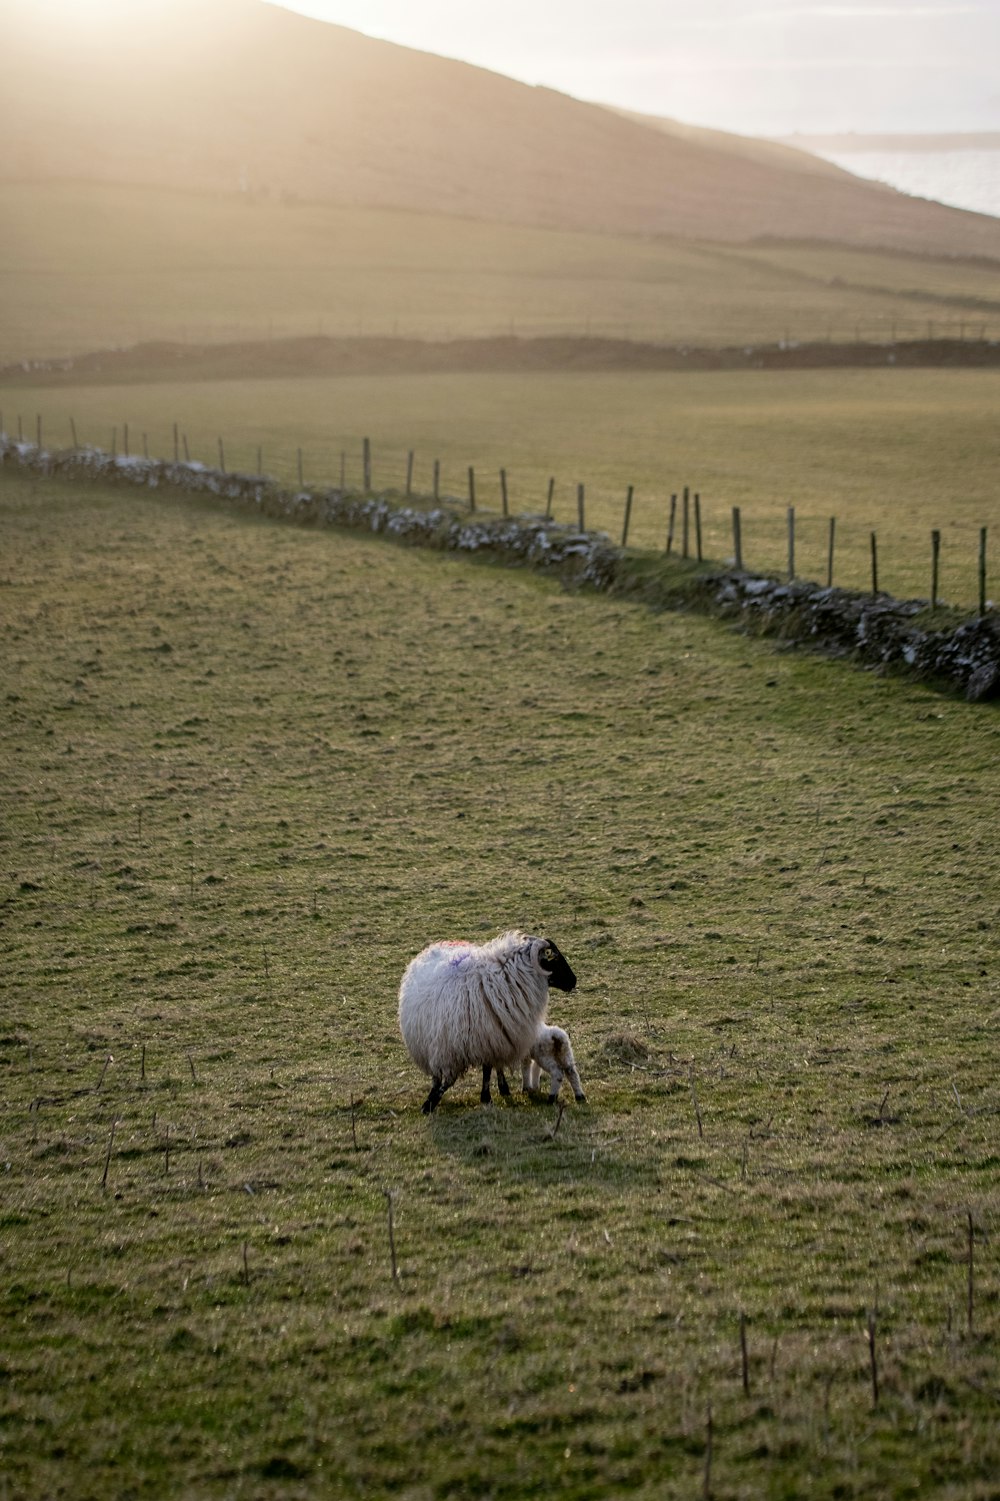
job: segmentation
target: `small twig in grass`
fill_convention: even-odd
[[[101,1182],[102,1190],[106,1190],[109,1169],[116,1129],[119,1118],[115,1117],[112,1122],[107,1147],[103,1173]]]
[[[713,1419],[712,1404],[707,1404],[705,1462],[703,1480],[703,1497],[708,1501],[711,1496],[711,1473],[713,1454]]]
[[[702,1119],[697,1094],[694,1071],[693,1066],[690,1072],[691,1095],[696,1118],[699,1138],[704,1136]]]
[[[249,1287],[251,1281],[248,1260],[248,1242],[244,1240],[242,1248],[243,1276],[244,1285]]]
[[[886,1104],[891,1090],[891,1086],[887,1088],[879,1106],[878,1116],[878,1120],[881,1124],[885,1121],[885,1117],[884,1113]]]
[[[189,1050],[187,1054],[190,1070],[193,1082],[197,1084],[197,1077],[192,1054]]]
[[[100,1077],[97,1083],[95,1092],[100,1090],[103,1084],[108,1068],[113,1061],[113,1056],[109,1053],[106,1057],[101,1073]]]
[[[967,1211],[968,1256],[967,1285],[967,1324],[968,1332],[971,1336],[973,1331],[974,1313],[974,1224],[972,1212]]]
[[[146,1075],[145,1071],[146,1055],[146,1045],[143,1043],[141,1052],[140,1075],[140,1080],[144,1082]]]
[[[356,1102],[352,1092],[350,1109],[351,1111],[351,1127],[353,1146],[355,1151],[359,1150],[356,1129]]]
[[[779,1336],[775,1335],[772,1345],[771,1353],[769,1363],[769,1378],[772,1384],[775,1379],[777,1355],[779,1344]]]
[[[554,1139],[558,1132],[565,1109],[565,1101],[559,1101],[557,1118],[551,1132],[551,1139]]]
[[[398,1268],[394,1236],[394,1193],[390,1190],[383,1190],[387,1203],[387,1221],[392,1277],[394,1282],[398,1280]]]
[[[168,1125],[164,1145],[165,1167],[165,1175],[169,1175],[170,1165],[170,1128]]]
[[[877,1407],[879,1402],[879,1390],[876,1345],[876,1309],[870,1309],[868,1313],[867,1326],[867,1337],[870,1361],[870,1371],[873,1401],[873,1407]]]
[[[742,1385],[744,1394],[749,1395],[749,1374],[748,1353],[746,1333],[746,1314],[741,1311],[739,1333],[740,1339]]]

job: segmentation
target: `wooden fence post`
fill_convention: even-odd
[[[787,510],[788,552],[788,577],[790,581],[795,579],[795,510],[793,506],[789,506]]]
[[[371,492],[371,448],[370,441],[367,437],[363,439],[363,487],[366,494]]]
[[[73,448],[76,449],[79,447],[76,428],[75,421],[71,416],[70,420],[70,424]],[[2,428],[2,423],[0,423],[0,428]]]
[[[696,491],[693,497],[696,547],[696,558],[699,563],[703,561],[701,516],[700,497],[700,493]]]
[[[834,558],[835,527],[836,525],[835,517],[831,517],[829,523],[828,550],[827,575],[827,587],[831,589],[833,582]]]
[[[627,545],[627,541],[631,515],[633,500],[633,493],[634,487],[629,485],[627,492],[621,545],[624,549]]]
[[[878,595],[878,573],[877,540],[876,534],[873,530],[870,535],[871,562],[872,574],[872,596]]]
[[[732,509],[732,518],[734,549],[734,560],[737,571],[743,571],[742,539],[741,532],[741,508],[735,505]]]
[[[300,446],[297,450],[297,469],[299,486],[300,490],[304,488],[303,452]]]
[[[117,427],[115,426],[112,430],[111,453],[111,457],[114,458],[117,456]]]
[[[687,560],[689,556],[689,487],[684,485],[682,504],[682,557]]]
[[[222,473],[226,473],[224,446],[222,437],[220,436],[217,441],[218,443],[219,467]]]
[[[675,529],[677,506],[677,494],[673,493],[671,498],[665,555],[670,556],[672,551],[675,533]]]
[[[551,519],[553,506],[555,483],[555,476],[549,478],[547,499],[545,516],[547,520]]]
[[[940,548],[941,536],[940,530],[934,529],[931,534],[932,548],[931,607],[936,609],[938,601]]]
[[[435,458],[433,469],[433,497],[435,501],[439,501],[440,491],[440,460]]]
[[[258,477],[262,477],[263,473],[262,452],[262,445],[258,445],[257,450],[257,473]]]
[[[585,488],[583,483],[578,483],[577,490],[578,526],[581,532],[585,530]]]
[[[346,452],[342,449],[340,457],[340,489],[344,490],[346,483]]]
[[[186,463],[190,463],[190,453],[188,441],[186,433],[185,432],[182,436],[183,447],[185,460]]]
[[[469,506],[470,512],[475,512],[476,508],[475,483],[474,467],[470,465],[468,469],[469,495]]]
[[[36,446],[40,451],[42,447],[42,419],[41,414],[37,414],[36,419]]]
[[[179,462],[179,435],[178,424],[174,421],[173,428],[173,455],[175,464]]]
[[[123,424],[123,456],[129,458],[129,428],[127,422]],[[39,420],[39,439],[40,437],[40,418]]]
[[[500,468],[500,474],[502,509],[502,513],[505,518],[509,516],[508,500],[507,477],[505,468]]]
[[[987,527],[983,526],[980,530],[979,553],[979,612],[981,616],[986,614],[986,569],[987,547]]]
[[[409,450],[407,456],[406,485],[406,496],[410,497],[412,493],[412,484],[414,461],[414,450]]]

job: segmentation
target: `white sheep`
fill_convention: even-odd
[[[569,992],[575,987],[575,975],[554,942],[512,929],[482,946],[463,941],[441,941],[425,948],[406,967],[399,990],[399,1026],[412,1060],[432,1079],[432,1087],[421,1109],[432,1113],[446,1091],[472,1066],[483,1068],[481,1102],[490,1103],[489,1075],[496,1068],[501,1094],[510,1093],[502,1070],[519,1066],[529,1057],[547,1008],[549,984]]]
[[[549,1103],[556,1101],[564,1077],[568,1078],[577,1101],[584,1102],[586,1097],[583,1090],[568,1034],[561,1027],[542,1025],[538,1030],[529,1056],[522,1061],[522,1084],[524,1089],[533,1092],[539,1090],[541,1071],[547,1072],[550,1078]]]

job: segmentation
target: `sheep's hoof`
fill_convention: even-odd
[[[578,1103],[586,1103],[586,1095],[581,1092],[574,1097]]]

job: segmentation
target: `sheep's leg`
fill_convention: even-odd
[[[490,1080],[492,1071],[492,1066],[488,1065],[483,1065],[483,1080],[480,1098],[482,1104],[491,1104]]]
[[[508,1097],[511,1091],[503,1070],[498,1068],[496,1071],[497,1075],[497,1081],[500,1094],[504,1097]]]
[[[449,1079],[445,1082],[439,1076],[434,1076],[431,1089],[422,1107],[422,1113],[429,1114],[435,1110],[445,1092],[454,1083],[454,1079]]]

